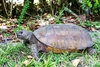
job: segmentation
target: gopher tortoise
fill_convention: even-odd
[[[74,24],[69,23],[67,24],[53,24],[42,27],[41,27],[33,32],[31,32],[24,30],[20,30],[16,32],[18,38],[24,40],[24,45],[27,46],[29,46],[26,44],[31,44],[30,47],[32,54],[32,55],[36,60],[40,59],[38,57],[38,52],[40,51],[44,51],[46,52],[51,51],[55,53],[61,53],[67,51],[71,52],[74,51],[86,49],[90,54],[94,54],[96,51],[96,50],[92,48],[93,44],[92,40],[89,34],[88,35],[88,31],[81,27]]]

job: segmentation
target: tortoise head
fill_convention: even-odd
[[[17,37],[20,39],[26,40],[30,40],[32,34],[33,33],[26,30],[20,30],[16,32]]]

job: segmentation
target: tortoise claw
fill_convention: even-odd
[[[37,62],[39,59],[39,57],[34,57],[34,58]]]
[[[87,51],[88,51],[90,55],[92,55],[96,53],[98,53],[96,52],[98,51],[93,48],[88,48]]]

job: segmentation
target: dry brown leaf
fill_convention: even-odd
[[[21,51],[22,54],[25,55],[25,52]]]
[[[48,18],[49,24],[55,24],[55,18],[53,17],[49,19]]]
[[[96,29],[92,27],[91,30],[95,32],[96,31],[98,31]]]
[[[27,66],[31,63],[30,62],[29,60],[24,60],[26,61],[22,62],[23,65]]]
[[[0,29],[3,30],[7,30],[8,29],[7,26],[0,26]]]
[[[27,56],[28,59],[32,59],[33,57],[30,55]]]
[[[40,27],[40,25],[35,25],[35,29],[41,28]]]
[[[12,40],[12,42],[20,42],[20,40],[16,39],[17,40]]]
[[[3,36],[0,32],[0,42],[2,42]]]
[[[2,26],[2,23],[0,23],[0,26]]]
[[[41,20],[37,20],[37,22],[40,26],[44,26],[49,25],[49,21],[46,21],[42,19]]]
[[[77,67],[81,59],[76,59],[72,60],[72,65],[75,67]]]
[[[3,18],[0,18],[0,20],[4,21],[3,20]]]
[[[79,15],[79,18],[82,20],[80,21],[86,22],[86,15]]]
[[[45,13],[42,15],[42,18],[47,18],[45,17],[49,14]]]
[[[19,67],[17,63],[15,66],[15,67]]]

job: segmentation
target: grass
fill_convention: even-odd
[[[23,47],[22,43],[19,43],[15,46],[14,46],[11,44],[7,44],[6,46],[2,45],[0,45],[0,67],[69,67],[73,67],[72,62],[72,60],[79,58],[81,59],[80,63],[78,64],[82,66],[81,67],[100,67],[100,54],[89,55],[88,53],[76,53],[78,52],[72,53],[68,53],[68,52],[61,54],[53,54],[52,52],[46,53],[41,53],[41,52],[39,53],[40,57],[40,60],[38,61],[33,60],[35,59],[28,59],[27,56],[30,55],[31,55],[30,50],[24,46]],[[99,53],[100,51],[100,47],[99,49],[100,45],[99,46],[100,42],[100,39],[96,39],[98,40],[94,41],[95,45],[94,44],[94,48],[98,50]],[[28,62],[27,66],[26,66],[22,63],[26,60],[28,60],[27,64]],[[92,36],[93,38],[96,34],[97,38],[99,35],[96,33],[92,34]],[[81,66],[77,66],[79,67]]]

